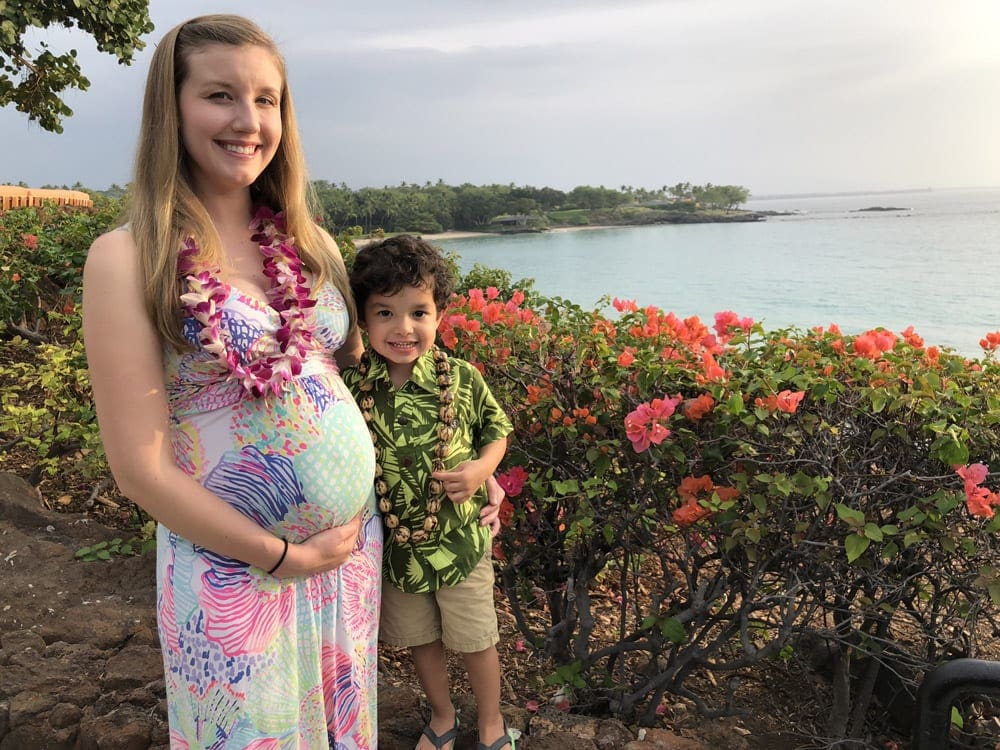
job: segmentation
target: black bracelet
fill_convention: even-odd
[[[287,539],[282,539],[284,546],[281,555],[276,563],[267,573],[269,575],[273,574],[280,566],[283,562],[286,556],[288,549],[289,545]]]

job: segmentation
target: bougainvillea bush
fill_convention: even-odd
[[[0,467],[12,455],[27,480],[36,485],[57,473],[80,474],[84,484],[92,479],[96,486],[108,474],[92,404],[80,329],[81,319],[79,307],[83,264],[89,247],[96,236],[113,225],[120,212],[120,203],[97,196],[93,209],[63,208],[54,205],[9,210],[0,215]]]
[[[689,697],[708,716],[733,711],[734,679],[765,659],[792,659],[807,646],[826,650],[833,678],[830,737],[863,736],[875,688],[889,671],[905,695],[937,661],[958,655],[977,656],[982,635],[997,633],[1000,592],[1000,516],[988,466],[999,466],[1000,370],[990,352],[978,362],[928,346],[912,330],[845,335],[836,327],[766,331],[760,324],[725,311],[711,324],[616,299],[609,315],[558,299],[537,300],[529,307],[517,292],[506,300],[490,288],[470,290],[450,307],[441,327],[441,341],[458,355],[478,363],[516,426],[501,477],[510,499],[504,510],[508,523],[495,548],[507,594],[525,639],[552,660],[560,693],[578,710],[606,711],[651,725],[665,694]],[[712,672],[716,687],[707,695],[692,688],[692,676]]]

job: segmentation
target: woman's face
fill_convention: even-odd
[[[182,145],[188,157],[195,192],[200,195],[245,190],[259,177],[276,153],[282,134],[280,106],[283,78],[273,55],[264,47],[209,44],[187,53],[187,75],[180,87],[178,98]]]

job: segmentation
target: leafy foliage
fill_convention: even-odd
[[[998,624],[1000,591],[997,587],[1000,515],[989,521],[971,514],[970,489],[952,467],[972,460],[997,465],[1000,369],[990,355],[979,363],[927,346],[910,329],[901,335],[878,329],[853,337],[831,329],[768,331],[730,312],[718,314],[714,327],[615,299],[615,319],[555,298],[527,306],[519,293],[505,300],[496,289],[470,290],[447,314],[441,338],[455,353],[480,364],[516,427],[501,479],[512,501],[504,512],[511,520],[497,547],[504,585],[523,635],[555,664],[554,681],[575,692],[577,710],[608,711],[651,724],[666,693],[688,696],[709,716],[734,711],[732,689],[708,696],[695,693],[689,679],[695,673],[738,675],[764,659],[790,658],[806,639],[822,642],[836,655],[846,689],[835,694],[830,730],[832,737],[863,735],[873,682],[881,669],[906,674],[911,691],[923,670],[946,656],[976,654],[979,622]]]
[[[548,226],[550,220],[562,225],[579,226],[600,222],[627,223],[638,214],[647,214],[647,219],[660,212],[652,209],[670,208],[673,213],[691,213],[701,208],[732,210],[749,199],[749,190],[739,186],[700,186],[683,183],[680,196],[666,186],[653,190],[622,185],[620,190],[605,187],[577,186],[569,193],[547,187],[504,185],[450,185],[440,181],[421,185],[403,183],[395,187],[351,189],[344,184],[335,185],[319,180],[314,185],[325,223],[337,233],[359,224],[365,234],[380,229],[393,232],[434,233],[452,230],[496,231],[504,229],[496,223],[498,217],[524,217],[522,230]]]
[[[80,333],[81,318],[79,309],[83,261],[94,237],[112,225],[121,210],[118,202],[99,199],[92,210],[64,209],[51,204],[40,208],[15,209],[0,215],[0,456],[13,449],[28,450],[34,457],[26,478],[34,484],[61,471],[69,471],[98,482],[106,476],[107,469],[92,402],[85,354]]]
[[[75,0],[71,3],[52,0],[35,0],[31,2],[0,2],[0,107],[12,104],[47,131],[62,133],[62,117],[72,115],[72,111],[61,98],[68,88],[88,90],[90,83],[79,67],[76,49],[57,54],[52,52],[45,42],[39,42],[40,52],[36,54],[29,50],[25,38],[30,28],[44,29],[51,26],[77,27],[91,36],[100,51],[112,54],[123,64],[130,64],[136,52],[144,48],[145,44],[140,37],[154,29],[148,13],[148,0],[118,0],[109,3],[98,0]]]

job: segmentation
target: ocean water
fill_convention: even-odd
[[[458,253],[463,272],[477,263],[509,270],[514,279],[532,278],[539,293],[566,298],[590,308],[605,295],[651,304],[684,317],[695,315],[711,326],[716,312],[729,310],[762,322],[768,328],[838,324],[847,334],[882,326],[897,333],[912,325],[928,345],[947,346],[972,357],[983,354],[978,342],[986,333],[1000,329],[1000,188],[776,198],[750,200],[747,210],[796,212],[754,223],[669,225],[564,231],[515,236],[488,236],[440,241],[441,248]],[[903,208],[892,212],[859,211],[872,206]]]

